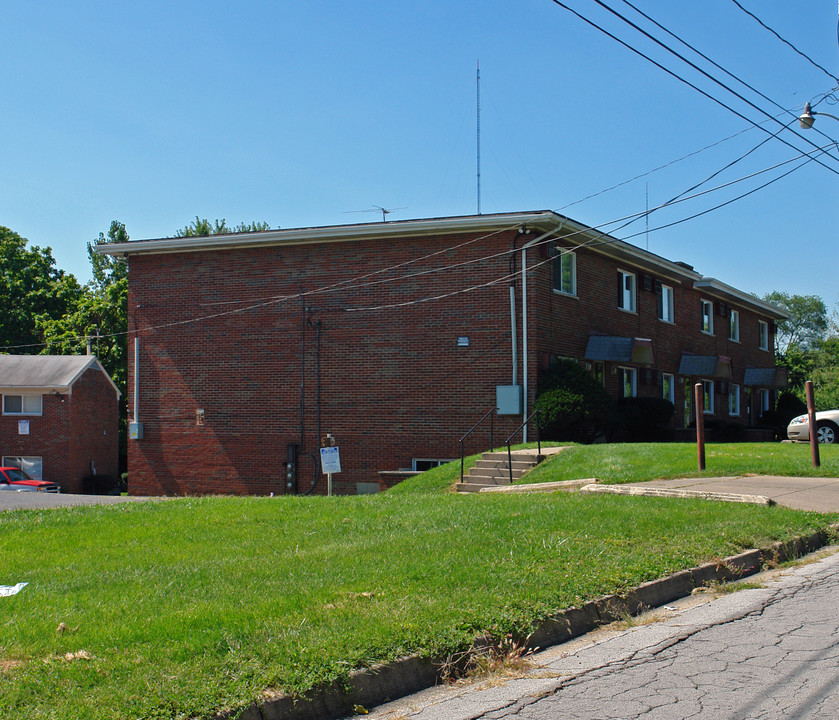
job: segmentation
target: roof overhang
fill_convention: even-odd
[[[127,257],[133,255],[195,252],[278,246],[287,246],[428,236],[474,232],[489,233],[526,227],[536,232],[555,233],[556,237],[572,245],[585,246],[591,250],[675,281],[696,281],[703,276],[684,265],[671,261],[612,237],[604,232],[584,225],[553,211],[543,210],[514,213],[506,213],[329,226],[285,229],[206,236],[140,240],[123,243],[102,243],[95,247],[96,252],[107,255]]]
[[[749,386],[767,387],[772,388],[788,386],[787,368],[769,367],[771,368],[746,368],[745,373],[744,385]]]
[[[192,237],[170,238],[99,244],[94,248],[101,254],[119,256],[234,249],[284,245],[299,245],[448,234],[468,232],[493,232],[525,226],[547,232],[567,222],[567,218],[551,211],[526,212],[411,220],[274,230]]]
[[[685,353],[681,358],[678,374],[684,376],[692,376],[709,378],[730,379],[732,375],[731,368],[731,359],[725,356],[709,355],[693,355]]]
[[[762,314],[776,320],[785,320],[790,317],[789,313],[783,309],[747,293],[741,291],[714,278],[702,277],[693,284],[696,289],[704,292],[713,297],[751,307]]]
[[[0,394],[47,394],[51,393],[70,394],[75,383],[87,370],[93,367],[101,371],[108,380],[119,400],[121,393],[96,356],[58,356],[60,360],[66,357],[79,362],[74,362],[71,372],[44,372],[43,365],[55,356],[27,356],[6,356],[16,364],[15,370],[11,375],[12,381],[8,382],[9,377],[0,372]],[[28,369],[26,365],[34,365]]]
[[[618,362],[645,365],[650,365],[654,363],[651,339],[600,335],[591,335],[588,341],[584,357],[586,360],[610,362]]]

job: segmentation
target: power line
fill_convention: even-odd
[[[637,13],[689,49],[733,79],[779,109],[797,119],[798,115],[787,109],[738,76],[731,72],[670,30],[627,0],[621,0],[623,3],[631,8]],[[828,136],[819,130],[817,130],[823,137],[828,138]]]
[[[835,82],[839,84],[839,79],[805,53],[799,49],[789,41],[784,38],[752,12],[747,9],[737,0],[731,0],[736,6],[779,40],[824,73]]]
[[[435,252],[317,289],[280,296],[274,296],[255,301],[251,298],[237,302],[251,302],[248,306],[213,313],[200,317],[102,335],[101,339],[114,338],[175,327],[181,327],[276,305],[306,296],[315,296],[342,290],[356,290],[382,284],[413,279],[418,277],[454,269],[498,258],[515,251],[509,250],[407,275],[359,284],[352,283],[466,246],[520,226],[516,223],[457,245],[445,248]],[[811,155],[799,151],[799,155],[748,175],[687,197],[661,204],[650,210],[646,210],[576,231],[562,236],[563,240],[573,239],[575,236],[604,228],[616,223],[639,218],[666,207],[694,199],[733,185],[803,158],[807,158],[804,163],[756,188],[703,211],[662,226],[649,229],[653,232],[674,226],[721,208],[754,193],[783,178],[814,159]],[[341,308],[342,311],[376,310],[408,306],[442,299],[508,281],[517,275],[512,273],[485,283],[423,299],[367,308]],[[614,243],[638,236],[644,231],[618,239],[603,231],[597,236],[575,246],[573,250]],[[3,346],[3,350],[43,347],[51,343],[49,342]],[[78,336],[74,338],[62,338],[66,341],[82,341],[88,336]],[[546,244],[556,241],[556,236],[542,241],[538,244]]]
[[[551,0],[556,4],[574,15],[586,23],[617,42],[665,72],[764,132],[770,133],[759,124],[678,74],[605,29],[559,0]],[[593,0],[662,47],[710,79],[774,121],[779,122],[768,113],[737,93],[709,74],[624,17],[598,0]],[[812,158],[818,163],[835,174],[839,174],[839,170],[827,165],[816,158]],[[801,152],[799,148],[784,139],[779,137],[778,139],[792,149]],[[796,133],[797,137],[803,139],[818,150],[818,145]],[[837,159],[830,154],[831,159]]]

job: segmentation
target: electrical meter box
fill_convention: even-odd
[[[522,412],[522,385],[510,385],[508,386],[496,386],[496,404],[498,415],[520,415]]]

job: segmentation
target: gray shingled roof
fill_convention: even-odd
[[[17,391],[24,392],[28,390],[48,392],[52,390],[59,392],[69,392],[75,381],[91,366],[105,372],[96,357],[90,356],[12,355],[0,355],[0,392]]]

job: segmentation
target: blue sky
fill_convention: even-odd
[[[133,239],[168,237],[196,217],[267,221],[274,228],[376,221],[373,205],[395,208],[391,220],[476,213],[476,61],[481,65],[481,211],[490,212],[552,209],[593,226],[654,207],[705,179],[768,137],[753,125],[638,56],[549,0],[399,3],[368,0],[359,3],[186,0],[125,3],[4,0],[0,25],[0,159],[0,221],[39,246],[51,245],[59,266],[87,281],[89,273],[85,244],[120,219]],[[839,150],[823,166],[813,161],[756,193],[693,220],[645,236],[644,219],[614,234],[661,255],[690,263],[703,273],[759,295],[772,290],[821,295],[831,308],[838,304]],[[793,120],[807,100],[820,101],[838,83],[763,28],[730,0],[633,0],[638,8],[794,115],[788,115],[697,57],[699,63],[791,129],[781,133],[795,148],[773,139],[706,185],[705,190],[798,156],[839,136],[839,122],[823,117],[805,134]],[[740,0],[741,4],[833,75],[839,75],[836,0]],[[752,120],[775,132],[780,126],[647,40],[589,0],[564,0],[568,5]],[[709,209],[778,176],[793,164],[651,215],[649,230]],[[719,144],[606,193],[601,191],[714,144]],[[607,3],[632,19],[640,18],[621,0]],[[839,115],[829,96],[814,109]],[[693,59],[694,55],[656,28],[656,34]]]

